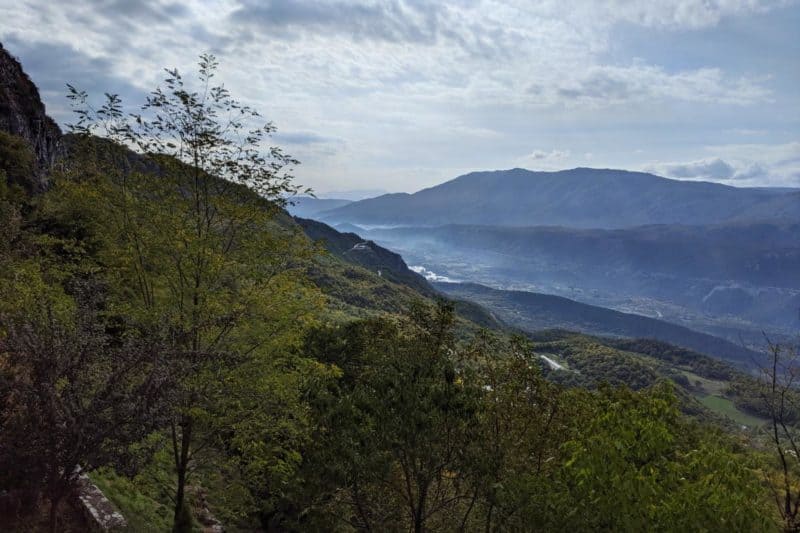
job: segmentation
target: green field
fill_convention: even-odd
[[[745,413],[735,407],[731,400],[717,395],[707,395],[698,397],[700,402],[708,408],[720,414],[724,415],[738,423],[750,427],[754,427],[762,425],[765,421],[764,419]]]

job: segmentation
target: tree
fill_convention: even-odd
[[[767,339],[769,361],[761,370],[760,399],[765,407],[769,422],[769,439],[778,468],[778,474],[766,475],[766,480],[771,490],[786,532],[800,532],[800,433],[796,425],[800,411],[800,397],[797,390],[797,384],[800,377],[800,347],[775,343]]]
[[[563,402],[561,389],[542,377],[539,360],[528,341],[520,336],[507,340],[483,332],[474,339],[461,364],[471,369],[469,378],[478,382],[483,391],[478,418],[478,437],[469,447],[469,461],[464,470],[473,487],[472,499],[461,523],[461,529],[482,529],[489,532],[534,527],[537,523],[518,519],[522,508],[543,506],[549,480],[561,463],[561,445],[575,432],[568,422],[575,413],[569,402]]]
[[[21,316],[0,315],[5,334],[0,343],[0,368],[2,372],[2,417],[0,421],[0,469],[3,487],[42,490],[50,503],[50,530],[56,532],[59,504],[76,489],[82,468],[91,469],[110,464],[119,464],[126,449],[157,427],[164,409],[170,376],[163,363],[163,353],[155,342],[134,337],[113,340],[106,331],[107,324],[99,313],[102,302],[96,286],[79,287],[76,308],[68,319],[56,316],[46,301]]]
[[[99,257],[103,266],[117,278],[116,311],[148,325],[161,324],[167,331],[169,363],[182,376],[177,391],[177,408],[169,429],[176,472],[175,530],[184,528],[186,483],[197,455],[218,441],[221,421],[227,418],[226,428],[242,424],[223,411],[243,364],[265,355],[264,347],[288,328],[297,329],[317,306],[313,290],[304,283],[299,270],[310,249],[297,229],[280,221],[283,198],[298,191],[288,170],[298,162],[273,146],[264,155],[262,145],[274,130],[273,124],[251,127],[259,113],[233,99],[223,86],[211,84],[217,64],[212,55],[200,56],[197,90],[191,90],[177,70],[168,70],[163,85],[148,96],[141,113],[126,114],[117,95],[106,95],[106,103],[96,111],[87,104],[88,95],[69,86],[78,119],[71,130],[78,135],[67,170],[72,179],[60,181],[53,199],[56,211],[59,197],[69,197],[68,205],[94,210],[94,229],[103,244]],[[98,133],[111,140],[112,144],[98,142],[92,135]],[[247,417],[244,409],[235,415]]]
[[[477,419],[480,390],[475,383],[460,378],[456,366],[452,306],[441,302],[435,309],[419,303],[400,321],[385,318],[365,320],[342,327],[316,331],[310,337],[306,352],[341,369],[343,374],[329,396],[319,397],[317,407],[321,415],[315,440],[317,446],[309,452],[309,464],[305,472],[316,495],[311,506],[327,508],[326,521],[341,520],[351,527],[367,531],[404,530],[421,531],[447,527],[460,522],[472,492],[464,474],[468,447],[479,437]]]
[[[681,418],[671,386],[664,382],[653,389],[635,392],[625,388],[612,389],[606,386],[595,393],[580,392],[568,401],[584,404],[585,415],[573,422],[582,426],[580,432],[564,444],[565,460],[552,488],[550,524],[543,529],[631,531],[654,530],[677,531],[761,531],[769,529],[770,517],[764,507],[763,492],[753,471],[745,458],[736,451],[728,437],[707,429],[698,427]]]
[[[9,189],[17,189],[17,193],[23,189],[24,184],[29,183],[34,171],[34,156],[27,142],[22,138],[0,130],[0,198],[4,197]]]

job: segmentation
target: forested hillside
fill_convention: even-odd
[[[472,283],[435,283],[436,287],[451,297],[475,301],[492,311],[505,322],[526,331],[536,331],[557,328],[585,332],[597,335],[654,339],[691,349],[733,364],[742,369],[753,369],[762,361],[762,355],[734,343],[670,323],[639,315],[619,312],[570,300],[562,297],[531,292],[498,290]]]
[[[596,339],[563,332],[512,332],[487,310],[443,298],[395,253],[313,221],[294,219],[285,212],[285,199],[303,191],[292,175],[298,161],[270,143],[274,127],[217,83],[215,57],[203,55],[192,77],[168,69],[161,85],[131,112],[115,94],[96,108],[77,86],[67,90],[77,116],[68,137],[57,136],[58,158],[48,164],[37,132],[3,127],[0,144],[0,529],[14,531],[86,531],[90,526],[79,497],[89,481],[101,489],[125,518],[124,531],[487,531],[773,531],[797,528],[797,459],[781,452],[794,444],[794,391],[775,370],[789,348],[776,348],[771,381],[764,383],[696,353],[649,341]],[[17,107],[19,95],[42,104],[19,65],[1,49],[3,83],[14,89],[0,93],[0,113]],[[785,494],[790,507],[775,507],[774,493]],[[734,406],[727,415],[719,409],[720,400]]]

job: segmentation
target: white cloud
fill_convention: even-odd
[[[788,4],[783,0],[667,0],[649,1],[607,0],[603,2],[594,2],[588,0],[580,3],[583,10],[601,20],[612,21],[623,21],[648,27],[663,28],[697,29],[716,25],[725,17],[761,12]]]
[[[667,100],[671,99],[705,103],[747,105],[769,100],[770,92],[755,80],[743,78],[737,79],[728,79],[720,69],[712,68],[695,69],[669,73],[660,67],[647,65],[632,65],[627,67],[611,66],[600,66],[592,68],[583,76],[555,87],[555,92],[559,98],[569,104],[587,104],[591,106],[605,106],[640,101]]]
[[[703,151],[715,154],[715,157],[685,162],[657,162],[644,165],[644,170],[668,177],[680,179],[697,179],[734,184],[738,186],[800,186],[800,141],[781,144],[738,144],[706,146]]]
[[[0,0],[4,19],[0,39],[27,43],[30,56],[62,49],[63,74],[98,73],[101,69],[70,69],[69,49],[80,55],[82,65],[100,65],[108,81],[128,84],[129,93],[153,88],[164,66],[190,70],[199,52],[216,52],[222,63],[220,77],[233,92],[274,120],[280,129],[278,138],[305,162],[296,174],[316,188],[330,188],[325,182],[340,180],[345,187],[371,187],[374,179],[391,180],[386,189],[410,188],[459,168],[485,168],[513,160],[531,145],[560,147],[532,160],[566,164],[571,153],[593,152],[597,161],[603,157],[599,146],[573,146],[566,140],[548,138],[548,132],[568,116],[618,118],[627,123],[648,121],[649,113],[675,108],[714,109],[730,105],[740,109],[773,104],[775,97],[772,80],[747,69],[735,73],[709,62],[678,67],[635,59],[636,49],[612,60],[609,54],[621,23],[667,31],[711,28],[727,17],[751,16],[782,5],[786,1],[748,0],[573,1],[485,0],[263,0],[152,0],[90,0],[73,4],[41,0]],[[41,62],[42,79],[52,85],[61,73]],[[63,93],[63,85],[47,86],[42,93],[53,95]],[[96,88],[108,82],[98,76],[87,86]]]
[[[529,156],[531,160],[538,161],[560,161],[565,159],[569,157],[570,153],[568,150],[554,150],[547,151],[541,150],[534,150]]]
[[[714,158],[682,163],[667,163],[660,165],[663,174],[670,177],[679,178],[683,178],[719,180],[726,180],[732,178],[736,172],[733,166],[719,158]]]

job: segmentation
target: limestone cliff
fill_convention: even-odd
[[[22,137],[29,143],[35,155],[35,173],[30,183],[25,183],[26,188],[37,191],[43,190],[47,186],[46,173],[58,157],[62,149],[62,134],[57,124],[47,114],[36,87],[24,71],[19,62],[0,44],[0,130]]]

